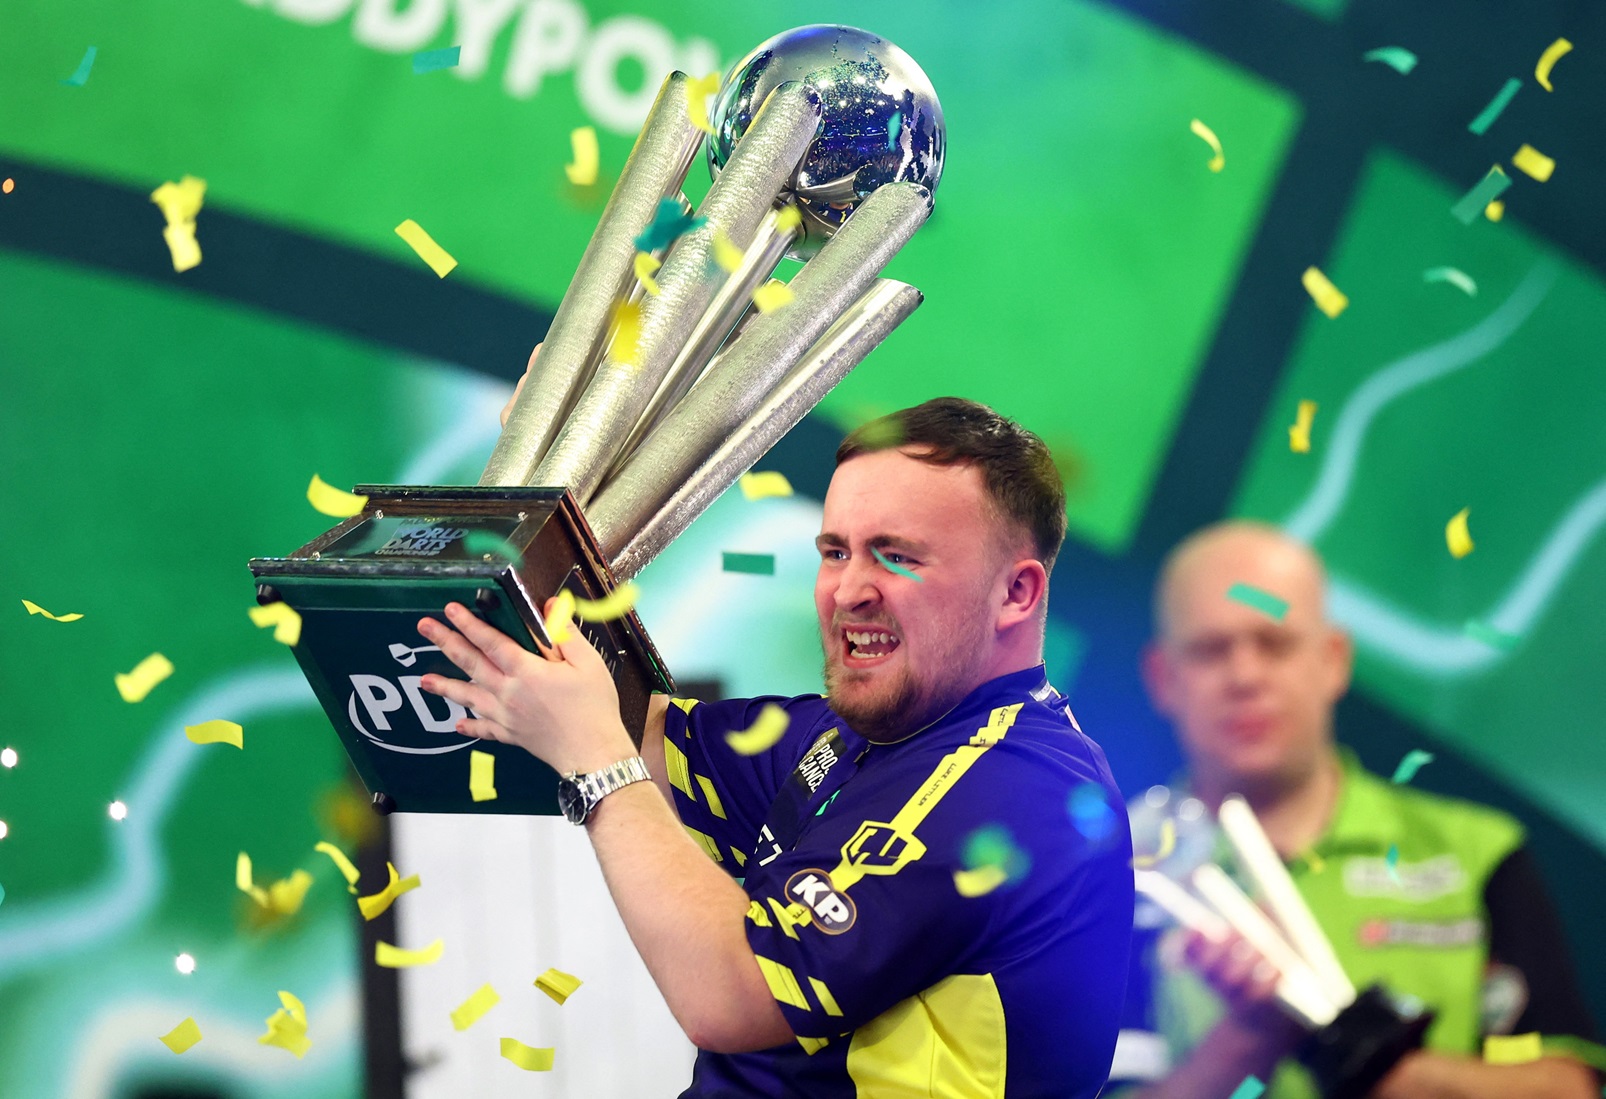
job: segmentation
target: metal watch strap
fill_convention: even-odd
[[[577,775],[573,780],[580,789],[586,800],[587,816],[604,797],[624,787],[640,781],[651,781],[651,776],[643,759],[640,755],[631,757],[602,769],[585,775]]]

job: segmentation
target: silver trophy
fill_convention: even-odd
[[[919,66],[894,44],[860,29],[823,24],[790,30],[759,45],[725,78],[703,132],[695,81],[676,71],[665,80],[477,487],[358,486],[367,507],[288,557],[252,560],[260,602],[285,601],[303,616],[297,658],[381,810],[554,813],[556,777],[525,753],[455,735],[456,705],[417,690],[422,674],[461,675],[436,652],[418,648],[413,622],[456,598],[532,648],[549,641],[538,609],[561,589],[595,601],[638,573],[799,421],[923,301],[918,289],[878,274],[928,217],[944,160],[945,130],[936,94]],[[650,693],[674,685],[634,612],[581,627],[613,669],[627,726],[638,738]],[[691,214],[681,186],[703,146],[714,182],[684,232],[667,241],[652,239],[660,220]],[[468,798],[466,751],[471,743],[497,754],[498,800],[477,805]],[[786,255],[805,262],[789,283],[790,301],[765,311],[754,302]],[[636,273],[643,244],[656,265],[652,288]],[[399,648],[410,658],[405,677],[384,663]]]
[[[1217,816],[1241,869],[1265,908],[1255,902],[1216,862],[1204,861],[1187,876],[1191,889],[1154,868],[1135,869],[1136,890],[1181,925],[1217,942],[1224,941],[1229,929],[1250,944],[1278,973],[1276,996],[1279,1007],[1308,1032],[1297,1056],[1311,1072],[1325,1099],[1362,1099],[1407,1052],[1419,1047],[1434,1016],[1422,1003],[1393,995],[1377,984],[1358,993],[1247,801],[1234,794],[1223,799]]]

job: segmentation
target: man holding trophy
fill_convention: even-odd
[[[1041,665],[1049,574],[1065,533],[1064,493],[1046,447],[1036,436],[974,402],[945,398],[883,419],[848,437],[825,501],[816,594],[828,696],[701,703],[680,698],[634,611],[569,620],[559,607],[602,604],[682,531],[921,303],[919,290],[877,274],[928,216],[946,148],[941,109],[921,69],[891,42],[853,28],[816,25],[776,35],[735,66],[709,115],[683,73],[667,79],[476,487],[360,486],[364,510],[287,558],[253,560],[261,604],[284,603],[304,624],[295,654],[381,812],[555,812],[586,827],[623,922],[675,1017],[701,1051],[690,1096],[949,1095],[1093,1099],[1107,1077],[1122,992],[1134,897],[1122,804],[1098,746],[1082,734]],[[680,186],[705,134],[714,183],[693,217]],[[783,254],[807,261],[786,287],[766,281]]]
[[[1233,521],[1204,529],[1172,550],[1154,597],[1157,638],[1146,656],[1146,678],[1157,707],[1175,722],[1189,766],[1186,791],[1155,787],[1132,812],[1139,848],[1163,852],[1156,866],[1137,871],[1143,900],[1114,1082],[1139,1085],[1134,1096],[1225,1098],[1251,1076],[1265,1083],[1269,1099],[1372,1097],[1376,1099],[1589,1099],[1601,1087],[1592,1070],[1572,1056],[1594,1037],[1561,930],[1516,821],[1491,808],[1427,794],[1408,785],[1405,766],[1392,784],[1365,771],[1349,751],[1334,744],[1333,707],[1348,686],[1351,655],[1348,637],[1325,620],[1323,566],[1310,550],[1267,525]],[[1252,593],[1266,593],[1286,605],[1275,615]],[[1244,882],[1268,910],[1251,902],[1237,883]],[[1188,930],[1161,934],[1170,919]]]

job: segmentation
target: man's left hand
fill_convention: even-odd
[[[533,654],[456,602],[444,608],[450,627],[432,618],[421,619],[418,631],[469,677],[468,682],[437,675],[422,676],[420,687],[464,706],[475,716],[457,722],[458,733],[521,746],[561,774],[599,770],[637,753],[621,721],[616,688],[603,659],[571,622],[567,640],[541,655]]]

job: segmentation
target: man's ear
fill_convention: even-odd
[[[1144,648],[1141,661],[1142,677],[1152,705],[1156,711],[1165,716],[1171,716],[1174,710],[1169,689],[1167,658],[1158,640],[1151,640]]]
[[[1034,559],[1024,559],[1014,563],[1007,578],[1007,584],[996,627],[1001,631],[1039,617],[1045,606],[1048,586],[1048,576],[1041,562]]]
[[[1350,685],[1353,668],[1354,647],[1350,634],[1335,626],[1328,626],[1328,635],[1324,640],[1324,660],[1326,665],[1328,704],[1336,703],[1347,691]]]

